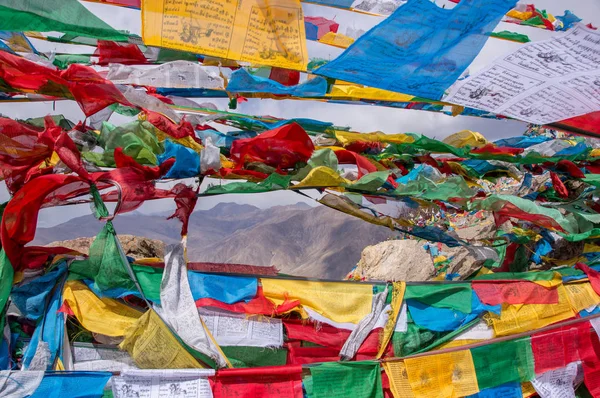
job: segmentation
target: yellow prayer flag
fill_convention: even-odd
[[[386,90],[368,87],[363,87],[350,84],[340,84],[338,80],[336,84],[332,85],[330,91],[326,96],[336,98],[345,98],[359,100],[375,100],[395,102],[410,102],[415,96],[390,91]]]
[[[473,147],[475,148],[483,146],[488,143],[487,139],[479,133],[468,130],[462,130],[447,137],[441,141],[449,145],[460,148],[467,146]]]
[[[575,316],[570,304],[565,287],[561,285],[556,288],[559,296],[559,302],[556,304],[527,304],[509,305],[503,304],[500,316],[499,317],[492,315],[491,318],[496,336],[504,336],[537,329]]]
[[[391,315],[389,316],[380,339],[379,348],[376,358],[379,359],[383,355],[394,332],[395,328],[402,305],[406,288],[406,282],[394,282],[393,284],[391,308]]]
[[[325,166],[319,166],[312,169],[304,179],[299,183],[291,188],[312,187],[341,187],[350,183],[350,181],[342,177],[334,170]]]
[[[522,382],[521,385],[523,398],[527,398],[537,394],[537,392],[533,386],[531,382]]]
[[[474,365],[471,352],[467,350],[415,358],[407,358],[405,361],[408,377],[413,393],[415,397],[427,397],[450,398],[468,396],[479,392],[478,384]]]
[[[92,332],[110,336],[124,336],[127,329],[137,322],[138,319],[142,316],[142,312],[136,310],[116,300],[108,298],[100,298],[93,293],[85,284],[79,281],[72,280],[66,282],[63,291],[63,299],[68,305],[74,315],[84,328]]]
[[[347,48],[354,43],[354,39],[348,36],[338,33],[333,32],[329,31],[318,40],[321,43],[334,46],[340,48]]]
[[[456,340],[451,340],[433,349],[435,350],[439,350],[449,348],[458,347],[476,343],[483,341],[484,340],[476,339],[464,339],[458,340],[454,339]]]
[[[357,323],[371,312],[373,295],[372,286],[367,284],[287,280],[261,278],[264,296],[279,306],[286,300],[299,300],[301,304],[336,322],[345,323]]]
[[[150,309],[140,317],[138,321],[128,330],[125,338],[119,347],[129,353],[137,366],[143,369],[169,369],[202,368],[199,362],[182,346],[169,329],[159,317],[154,310]]]
[[[370,142],[375,143],[377,142],[399,144],[410,143],[414,142],[414,138],[406,134],[386,134],[381,132],[363,133],[359,133],[343,131],[335,131],[335,136],[337,140],[345,146],[357,142]]]
[[[222,1],[202,0],[186,1],[164,0],[142,0],[142,33],[144,44],[148,45],[175,49],[233,60],[245,61],[265,65],[298,70],[306,70],[308,61],[303,11],[299,0],[228,0]]]
[[[568,298],[572,308],[575,312],[579,312],[583,310],[600,304],[600,298],[593,289],[589,282],[581,282],[577,283],[570,283],[565,285]]]
[[[414,398],[409,381],[405,363],[401,361],[395,362],[384,362],[383,367],[388,377],[392,393],[395,398]]]

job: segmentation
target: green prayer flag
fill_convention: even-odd
[[[101,291],[116,287],[120,287],[131,290],[137,290],[135,284],[131,279],[126,269],[116,241],[117,237],[111,221],[108,221],[90,246],[89,257],[84,260],[73,261],[69,269],[74,274],[80,277],[94,280],[97,288]]]
[[[239,346],[221,346],[221,349],[226,356],[235,368],[244,368],[264,366],[281,366],[286,365],[287,357],[287,349],[281,348],[272,349],[263,347]]]
[[[379,363],[374,361],[363,361],[361,362],[327,362],[314,367],[310,367],[310,371],[312,376],[312,392],[311,397],[316,398],[328,398],[342,394],[349,397],[356,398],[383,398],[383,392],[381,378],[381,372]]]
[[[0,0],[0,30],[22,32],[26,31],[43,32],[51,32],[56,31],[107,40],[118,41],[127,41],[129,36],[116,30],[97,17],[80,3],[76,0]]]
[[[526,43],[531,41],[527,35],[514,32],[512,32],[504,30],[505,31],[497,32],[493,32],[489,34],[491,35],[489,36],[512,41],[516,42],[525,43]]]
[[[14,270],[4,250],[2,248],[0,251],[0,331],[4,331],[5,316],[4,316],[7,304],[13,284]]]
[[[471,352],[480,390],[495,387],[506,383],[518,381],[523,382],[531,380],[535,377],[534,366],[534,360],[530,340],[530,338],[516,340],[492,344],[471,349]]]
[[[455,283],[451,284],[431,284],[407,285],[404,300],[415,299],[423,303],[440,308],[449,308],[466,313],[471,313],[472,289],[470,283]]]
[[[54,65],[60,69],[66,69],[69,65],[77,63],[78,64],[91,65],[91,60],[89,55],[62,54],[58,54],[60,55],[56,55],[53,61],[53,65]]]

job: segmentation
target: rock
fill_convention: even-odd
[[[465,247],[446,248],[445,253],[451,260],[446,272],[449,274],[458,274],[460,279],[464,279],[480,269],[484,264],[486,260],[491,259],[497,261],[499,258],[495,250],[489,247],[477,246],[469,246]]]
[[[136,259],[143,258],[157,257],[162,259],[164,255],[165,245],[162,241],[130,235],[118,235],[118,238],[126,255]],[[71,240],[54,242],[47,245],[46,246],[52,247],[63,246],[77,251],[87,255],[89,252],[89,248],[94,239],[95,238],[79,238]]]
[[[435,274],[435,270],[432,259],[428,252],[423,248],[424,242],[420,242],[415,240],[390,240],[374,245],[366,247],[362,252],[360,261],[357,265],[356,274],[370,280],[409,281],[425,281],[431,279]]]

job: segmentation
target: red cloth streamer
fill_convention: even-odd
[[[512,218],[528,221],[545,228],[548,229],[564,232],[564,230],[553,218],[539,214],[531,214],[522,210],[510,202],[506,202],[502,207],[502,208],[494,212],[494,217],[497,225],[500,225]]]
[[[588,277],[593,289],[596,293],[596,294],[600,295],[600,272],[593,269],[583,263],[576,263],[575,268],[580,270],[584,272]]]
[[[555,28],[551,21],[546,18],[539,12],[538,11],[533,4],[528,4],[527,7],[526,12],[532,12],[533,16],[532,18],[538,16],[542,21],[547,29],[553,31],[555,30]]]
[[[364,175],[377,171],[376,166],[371,163],[367,158],[355,152],[347,150],[337,150],[334,152],[340,164],[356,164],[358,171],[358,179]]]
[[[53,97],[66,98],[76,100],[86,116],[92,115],[112,104],[117,102],[127,106],[132,106],[113,83],[103,78],[92,68],[79,64],[71,64],[67,70],[60,72],[6,52],[1,51],[0,56],[0,78],[16,92],[32,92]]]
[[[535,373],[540,374],[552,370],[564,367],[570,363],[580,360],[580,355],[578,350],[580,337],[586,333],[590,334],[590,325],[587,321],[583,323],[534,334],[531,337],[531,343],[535,366]]]
[[[307,162],[314,150],[314,146],[309,136],[299,124],[295,123],[291,123],[263,133],[253,138],[242,139],[234,141],[231,148],[231,158],[237,162],[238,168],[249,162],[261,162],[276,168],[285,169],[293,167],[297,162]]]
[[[572,118],[567,119],[554,123],[552,128],[560,127],[561,125],[581,130],[585,132],[589,133],[593,136],[600,137],[600,111],[594,112]]]
[[[89,181],[76,175],[52,174],[40,176],[24,185],[7,205],[2,219],[1,232],[2,245],[13,267],[17,269],[31,266],[23,260],[23,247],[34,239],[39,211],[43,205],[48,206],[63,203],[67,200],[89,193],[90,182],[95,183],[100,190],[116,184],[117,189],[103,195],[103,200],[112,201],[120,199],[115,214],[136,210],[145,200],[172,197],[169,191],[160,190],[155,188],[153,180],[161,176],[159,172],[166,172],[170,166],[151,168],[137,167],[129,167],[119,168],[106,172],[100,172],[89,174]]]
[[[110,63],[116,63],[128,65],[135,64],[147,64],[147,59],[137,45],[133,44],[120,44],[112,41],[98,40],[97,49],[94,55],[99,56],[98,64],[104,66],[108,65]]]
[[[199,187],[195,190],[188,186],[182,183],[177,183],[170,191],[175,195],[176,211],[166,219],[168,220],[175,218],[179,219],[182,223],[181,236],[187,236],[188,230],[189,219],[196,205],[198,199],[197,195]]]
[[[298,71],[280,68],[276,67],[272,67],[270,72],[269,79],[276,81],[280,83],[285,86],[293,86],[299,84],[300,78],[300,72]]]
[[[523,148],[503,147],[499,147],[493,144],[489,143],[479,148],[470,150],[472,154],[481,154],[504,155],[509,155],[513,156],[521,153],[525,150]]]
[[[307,341],[327,347],[335,349],[339,352],[350,335],[352,331],[344,329],[340,329],[327,324],[317,324],[310,322],[308,323],[300,320],[286,319],[283,322],[286,329],[288,338],[298,340]],[[379,335],[383,328],[376,328],[370,332],[358,351],[358,354],[369,355],[373,358],[377,354],[379,345]]]
[[[600,343],[598,335],[595,331],[591,331],[591,326],[589,322],[584,323],[588,328],[587,333],[580,333],[579,337],[579,355],[583,365],[584,379],[584,383],[593,397],[597,397],[600,396]]]
[[[571,177],[578,178],[585,178],[585,175],[581,169],[571,161],[570,160],[562,159],[564,160],[560,160],[557,164],[557,168],[560,170],[567,172]]]
[[[473,283],[472,288],[483,303],[489,305],[499,305],[504,303],[509,304],[557,304],[559,299],[558,292],[556,289],[546,288],[533,282],[527,281],[516,281],[509,283],[498,282],[494,283]]]
[[[567,189],[564,184],[556,173],[550,171],[550,175],[553,186],[558,195],[563,198],[568,198],[569,194]]]
[[[177,139],[181,139],[189,136],[195,141],[202,145],[202,141],[195,134],[193,126],[189,122],[182,120],[180,124],[176,124],[163,115],[159,113],[146,110],[145,112],[147,121],[166,134]]]
[[[232,312],[259,315],[265,315],[272,316],[286,313],[299,306],[301,301],[297,300],[289,300],[277,306],[265,297],[261,286],[259,286],[255,297],[248,302],[241,302],[233,304],[227,304],[217,300],[209,298],[203,298],[195,301],[197,307],[214,307],[226,310]]]
[[[302,383],[302,366],[273,366],[268,367],[237,369],[226,369],[217,371],[216,375],[212,380],[214,381],[213,390],[213,394],[215,398],[253,398],[257,397],[266,398],[279,398],[283,397],[296,398],[303,398]]]

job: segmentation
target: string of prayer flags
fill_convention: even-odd
[[[444,9],[427,0],[409,0],[406,4],[396,10],[392,15],[362,36],[341,55],[315,71],[319,75],[366,85],[372,87],[438,100],[442,98],[443,92],[452,85],[480,51],[487,39],[487,34],[492,31],[504,14],[516,4],[515,0],[491,1],[462,0],[454,9]],[[455,20],[461,20],[463,24],[461,29],[456,29]]]
[[[229,369],[219,370],[214,379],[213,393],[215,398],[240,397],[253,397],[276,398],[280,397],[303,398],[302,385],[302,366],[282,366],[280,367],[265,367],[254,369]]]
[[[311,398],[342,397],[351,394],[357,398],[383,398],[383,393],[381,381],[381,374],[380,365],[376,362],[330,362],[322,363],[310,368],[310,373],[312,377],[312,389],[311,393],[307,395]]]
[[[279,0],[268,3],[262,0],[236,0],[230,3],[215,4],[207,0],[190,3],[175,3],[169,0],[142,0],[142,34],[145,45],[163,47],[234,60],[245,61],[263,65],[299,70],[306,70],[308,62],[304,16],[299,0]]]
[[[51,0],[47,1],[25,0],[14,2],[10,0],[1,0],[0,5],[0,30],[7,31],[25,32],[29,31],[38,32],[51,32],[55,31],[99,39],[119,41],[127,41],[127,35],[114,29],[83,6],[78,0]]]

